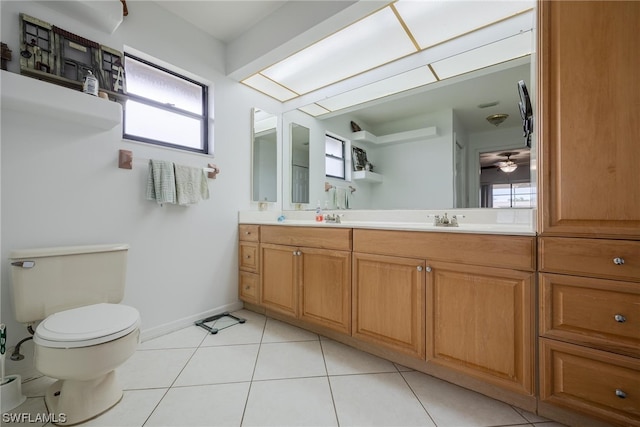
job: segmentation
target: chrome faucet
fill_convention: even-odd
[[[450,219],[445,211],[443,216],[438,215],[434,215],[434,226],[443,227],[459,227],[458,218],[462,218],[465,216],[459,215],[453,215]]]
[[[343,214],[326,214],[324,218],[325,222],[328,223],[333,223],[340,224],[341,222],[341,216],[342,218]]]

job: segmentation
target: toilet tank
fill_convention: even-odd
[[[41,320],[53,313],[68,309],[102,302],[119,303],[123,299],[126,277],[127,254],[130,247],[126,244],[111,244],[107,245],[76,246],[15,250],[10,253],[12,285],[15,317],[18,322],[25,323]]]

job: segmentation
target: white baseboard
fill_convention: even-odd
[[[210,310],[180,319],[155,327],[141,330],[140,341],[144,342],[193,325],[196,321],[218,314],[225,312],[231,312],[239,310],[243,308],[243,304],[240,300],[236,302],[215,308]]]

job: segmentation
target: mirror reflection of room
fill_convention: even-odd
[[[253,133],[252,145],[253,149],[252,158],[252,201],[261,203],[277,201],[277,116],[259,109],[255,108],[253,112]]]
[[[292,168],[291,175],[292,183],[291,190],[292,188],[291,201],[295,204],[309,204],[309,150],[310,132],[308,128],[296,123],[291,123],[291,128],[290,132],[291,138],[291,152]]]

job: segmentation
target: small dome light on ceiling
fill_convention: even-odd
[[[500,125],[502,123],[507,119],[509,115],[507,114],[493,114],[486,117],[486,120],[490,123],[496,126]]]

